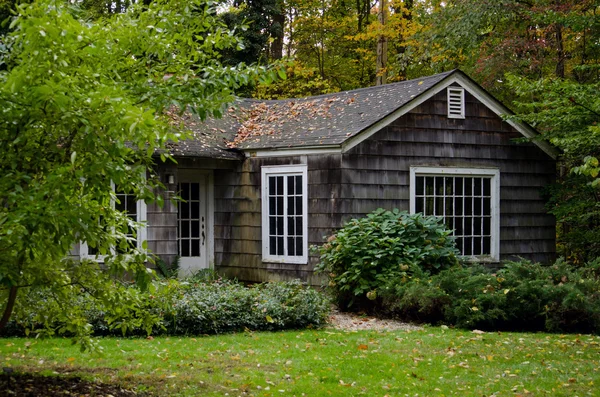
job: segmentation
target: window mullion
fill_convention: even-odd
[[[452,225],[453,225],[452,231],[452,235],[455,236],[456,235],[455,230],[456,209],[456,177],[452,177],[452,211],[453,221]]]
[[[444,222],[445,224],[446,218],[446,179],[444,176],[443,181],[443,188],[442,203],[443,207],[442,210]]]
[[[283,256],[289,256],[288,247],[288,240],[287,236],[288,226],[288,198],[289,194],[288,187],[288,177],[284,173],[283,178],[283,229],[282,233],[283,239]]]
[[[480,206],[481,210],[480,221],[480,225],[481,243],[480,241],[481,249],[481,255],[485,255],[484,250],[485,245],[484,244],[484,192],[485,178],[481,178]]]

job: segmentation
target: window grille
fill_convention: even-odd
[[[414,192],[411,198],[411,211],[442,217],[447,227],[453,230],[452,234],[456,240],[457,248],[463,256],[497,258],[498,230],[498,170],[450,169],[424,169],[412,169],[411,181],[414,185],[412,191]],[[476,171],[488,175],[476,175]]]
[[[307,200],[306,166],[294,166],[292,167],[263,167],[263,259],[268,260],[296,263],[305,263],[307,259],[307,227],[306,222]]]

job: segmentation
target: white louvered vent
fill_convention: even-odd
[[[448,118],[465,118],[464,93],[464,89],[457,87],[448,87],[447,91],[448,103]]]

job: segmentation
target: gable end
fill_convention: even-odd
[[[346,152],[358,145],[382,129],[445,89],[461,89],[466,90],[475,98],[490,109],[500,117],[513,114],[512,112],[472,80],[461,72],[457,71],[450,75],[410,102],[402,106],[384,118],[375,123],[358,134],[345,141],[342,145],[342,153]],[[545,141],[534,139],[538,134],[533,128],[524,123],[509,119],[504,121],[510,125],[524,137],[532,139],[532,142],[553,159],[557,158],[558,152],[555,148]],[[463,117],[464,119],[464,90],[463,92]]]

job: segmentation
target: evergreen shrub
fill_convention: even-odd
[[[560,259],[550,267],[524,260],[518,262],[508,262],[499,270],[495,272],[480,266],[457,266],[428,277],[414,277],[390,279],[380,294],[380,310],[388,315],[405,319],[436,324],[443,323],[471,329],[524,331],[600,333],[600,279],[598,275],[600,261],[593,262],[584,267],[574,267]]]

